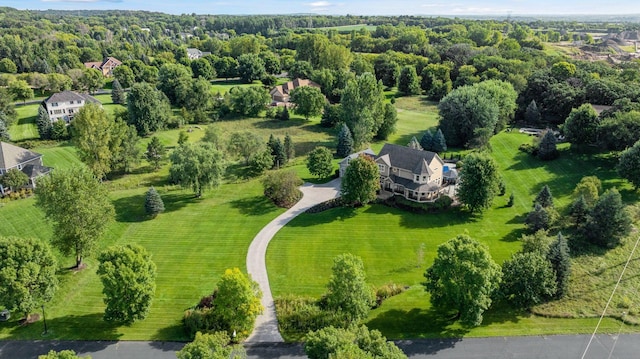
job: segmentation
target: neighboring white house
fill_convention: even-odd
[[[46,110],[52,123],[63,119],[67,123],[69,123],[82,106],[88,103],[102,104],[97,99],[87,94],[82,94],[71,91],[63,91],[50,96],[44,100],[42,104]]]
[[[42,155],[20,147],[4,142],[0,142],[0,176],[12,169],[16,169],[25,173],[29,178],[28,187],[35,188],[36,184],[36,178],[48,174],[51,170],[51,168],[43,166],[42,159]],[[4,195],[8,190],[8,188],[4,188],[0,184],[0,195]]]
[[[212,53],[210,52],[204,52],[196,48],[188,48],[186,49],[188,57],[191,60],[198,59],[204,56],[210,55]]]

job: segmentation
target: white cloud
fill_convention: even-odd
[[[328,1],[318,1],[310,3],[309,4],[310,6],[314,8],[318,8],[327,7],[331,5]]]
[[[91,3],[104,2],[119,3],[123,1],[124,0],[40,0],[43,2],[67,3]]]

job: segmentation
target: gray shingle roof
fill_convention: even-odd
[[[45,175],[52,171],[50,167],[49,167],[37,165],[26,165],[21,171],[31,178],[35,178],[40,176]]]
[[[42,155],[14,145],[4,142],[0,142],[0,168],[7,169],[15,167],[19,164],[41,157]]]
[[[69,102],[70,101],[83,101],[97,103],[99,104],[100,102],[92,96],[87,94],[82,94],[66,90],[68,91],[63,91],[52,95],[43,101],[46,103]]]
[[[389,161],[391,166],[411,171],[416,174],[423,173],[427,173],[432,174],[428,166],[437,155],[435,152],[413,149],[409,147],[391,144],[386,143],[379,153],[378,158],[388,155]]]

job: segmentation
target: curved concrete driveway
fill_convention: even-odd
[[[249,247],[246,263],[247,269],[253,280],[257,281],[263,294],[262,303],[265,309],[263,314],[257,317],[254,331],[247,340],[248,343],[275,342],[284,342],[279,332],[273,299],[270,288],[265,259],[268,245],[270,241],[277,232],[291,220],[311,207],[317,204],[339,196],[341,179],[337,178],[327,183],[318,185],[307,183],[300,187],[303,194],[302,199],[292,207],[265,226],[255,237]]]

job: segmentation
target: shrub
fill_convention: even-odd
[[[272,200],[277,205],[281,207],[289,208],[295,204],[300,199],[302,195],[298,188],[303,182],[294,171],[279,171],[270,173],[263,179],[264,195]]]
[[[400,294],[405,291],[406,287],[398,285],[394,283],[390,283],[382,286],[376,289],[376,307],[379,307],[382,303],[385,300],[396,295]]]
[[[282,332],[301,336],[312,330],[317,330],[329,326],[343,326],[343,316],[331,311],[323,309],[319,302],[311,298],[295,296],[287,296],[275,299],[275,305],[278,316],[279,327]]]

